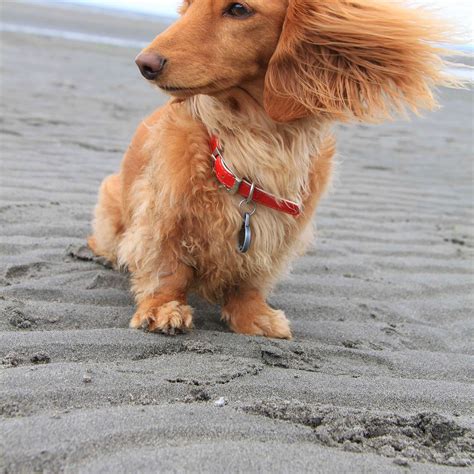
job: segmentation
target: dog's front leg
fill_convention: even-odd
[[[173,334],[181,332],[185,332],[192,328],[192,319],[193,311],[191,307],[187,305],[186,298],[186,294],[193,275],[192,269],[181,263],[178,263],[176,269],[171,273],[160,277],[158,287],[150,294],[146,292],[146,296],[140,296],[140,290],[145,285],[149,284],[149,276],[143,275],[138,271],[132,276],[134,289],[138,291],[138,308],[130,323],[130,327],[135,328],[141,328],[153,332],[161,332],[167,334]]]
[[[242,289],[229,297],[222,310],[222,317],[234,332],[249,335],[255,335],[273,338],[290,339],[292,336],[289,323],[283,311],[273,309],[267,304],[263,295],[259,290],[251,289]]]

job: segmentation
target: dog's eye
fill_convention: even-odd
[[[224,14],[231,17],[238,18],[246,18],[252,15],[253,11],[248,7],[243,4],[239,3],[233,3],[225,10]]]

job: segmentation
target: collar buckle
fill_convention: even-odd
[[[271,209],[291,215],[296,218],[302,213],[302,209],[301,205],[295,202],[279,198],[258,187],[253,183],[238,177],[229,167],[224,160],[219,142],[216,136],[212,135],[210,142],[210,149],[214,173],[222,188],[232,195],[239,194],[245,198],[247,205],[259,203]]]
[[[234,195],[238,193],[242,180],[240,179],[236,179],[234,184],[231,188],[227,188],[226,186],[226,190],[229,194]]]

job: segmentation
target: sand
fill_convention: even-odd
[[[196,330],[186,336],[166,337],[127,329],[134,308],[126,275],[115,272],[90,255],[84,246],[101,178],[116,169],[139,120],[167,99],[141,80],[133,62],[137,49],[64,40],[22,33],[3,32],[1,40],[2,94],[1,134],[0,279],[0,472],[352,472],[467,472],[473,460],[472,385],[473,283],[472,90],[440,92],[443,109],[424,118],[376,127],[339,126],[338,177],[318,213],[318,237],[308,255],[298,260],[270,297],[271,304],[285,310],[293,325],[295,339],[288,342],[233,335],[219,319],[219,309],[193,297]],[[164,27],[159,21],[109,15],[95,16],[84,11],[5,3],[2,12],[4,22],[145,41]]]

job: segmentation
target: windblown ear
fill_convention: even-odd
[[[433,86],[451,83],[449,78],[443,74],[444,63],[440,56],[444,51],[435,44],[446,41],[444,25],[419,9],[408,9],[385,0],[289,0],[288,11],[281,36],[266,75],[264,101],[267,112],[274,121],[285,122],[312,115],[322,115],[338,121],[356,120],[373,122],[404,113],[407,108],[415,112],[422,108],[431,109],[437,104],[432,93]]]

